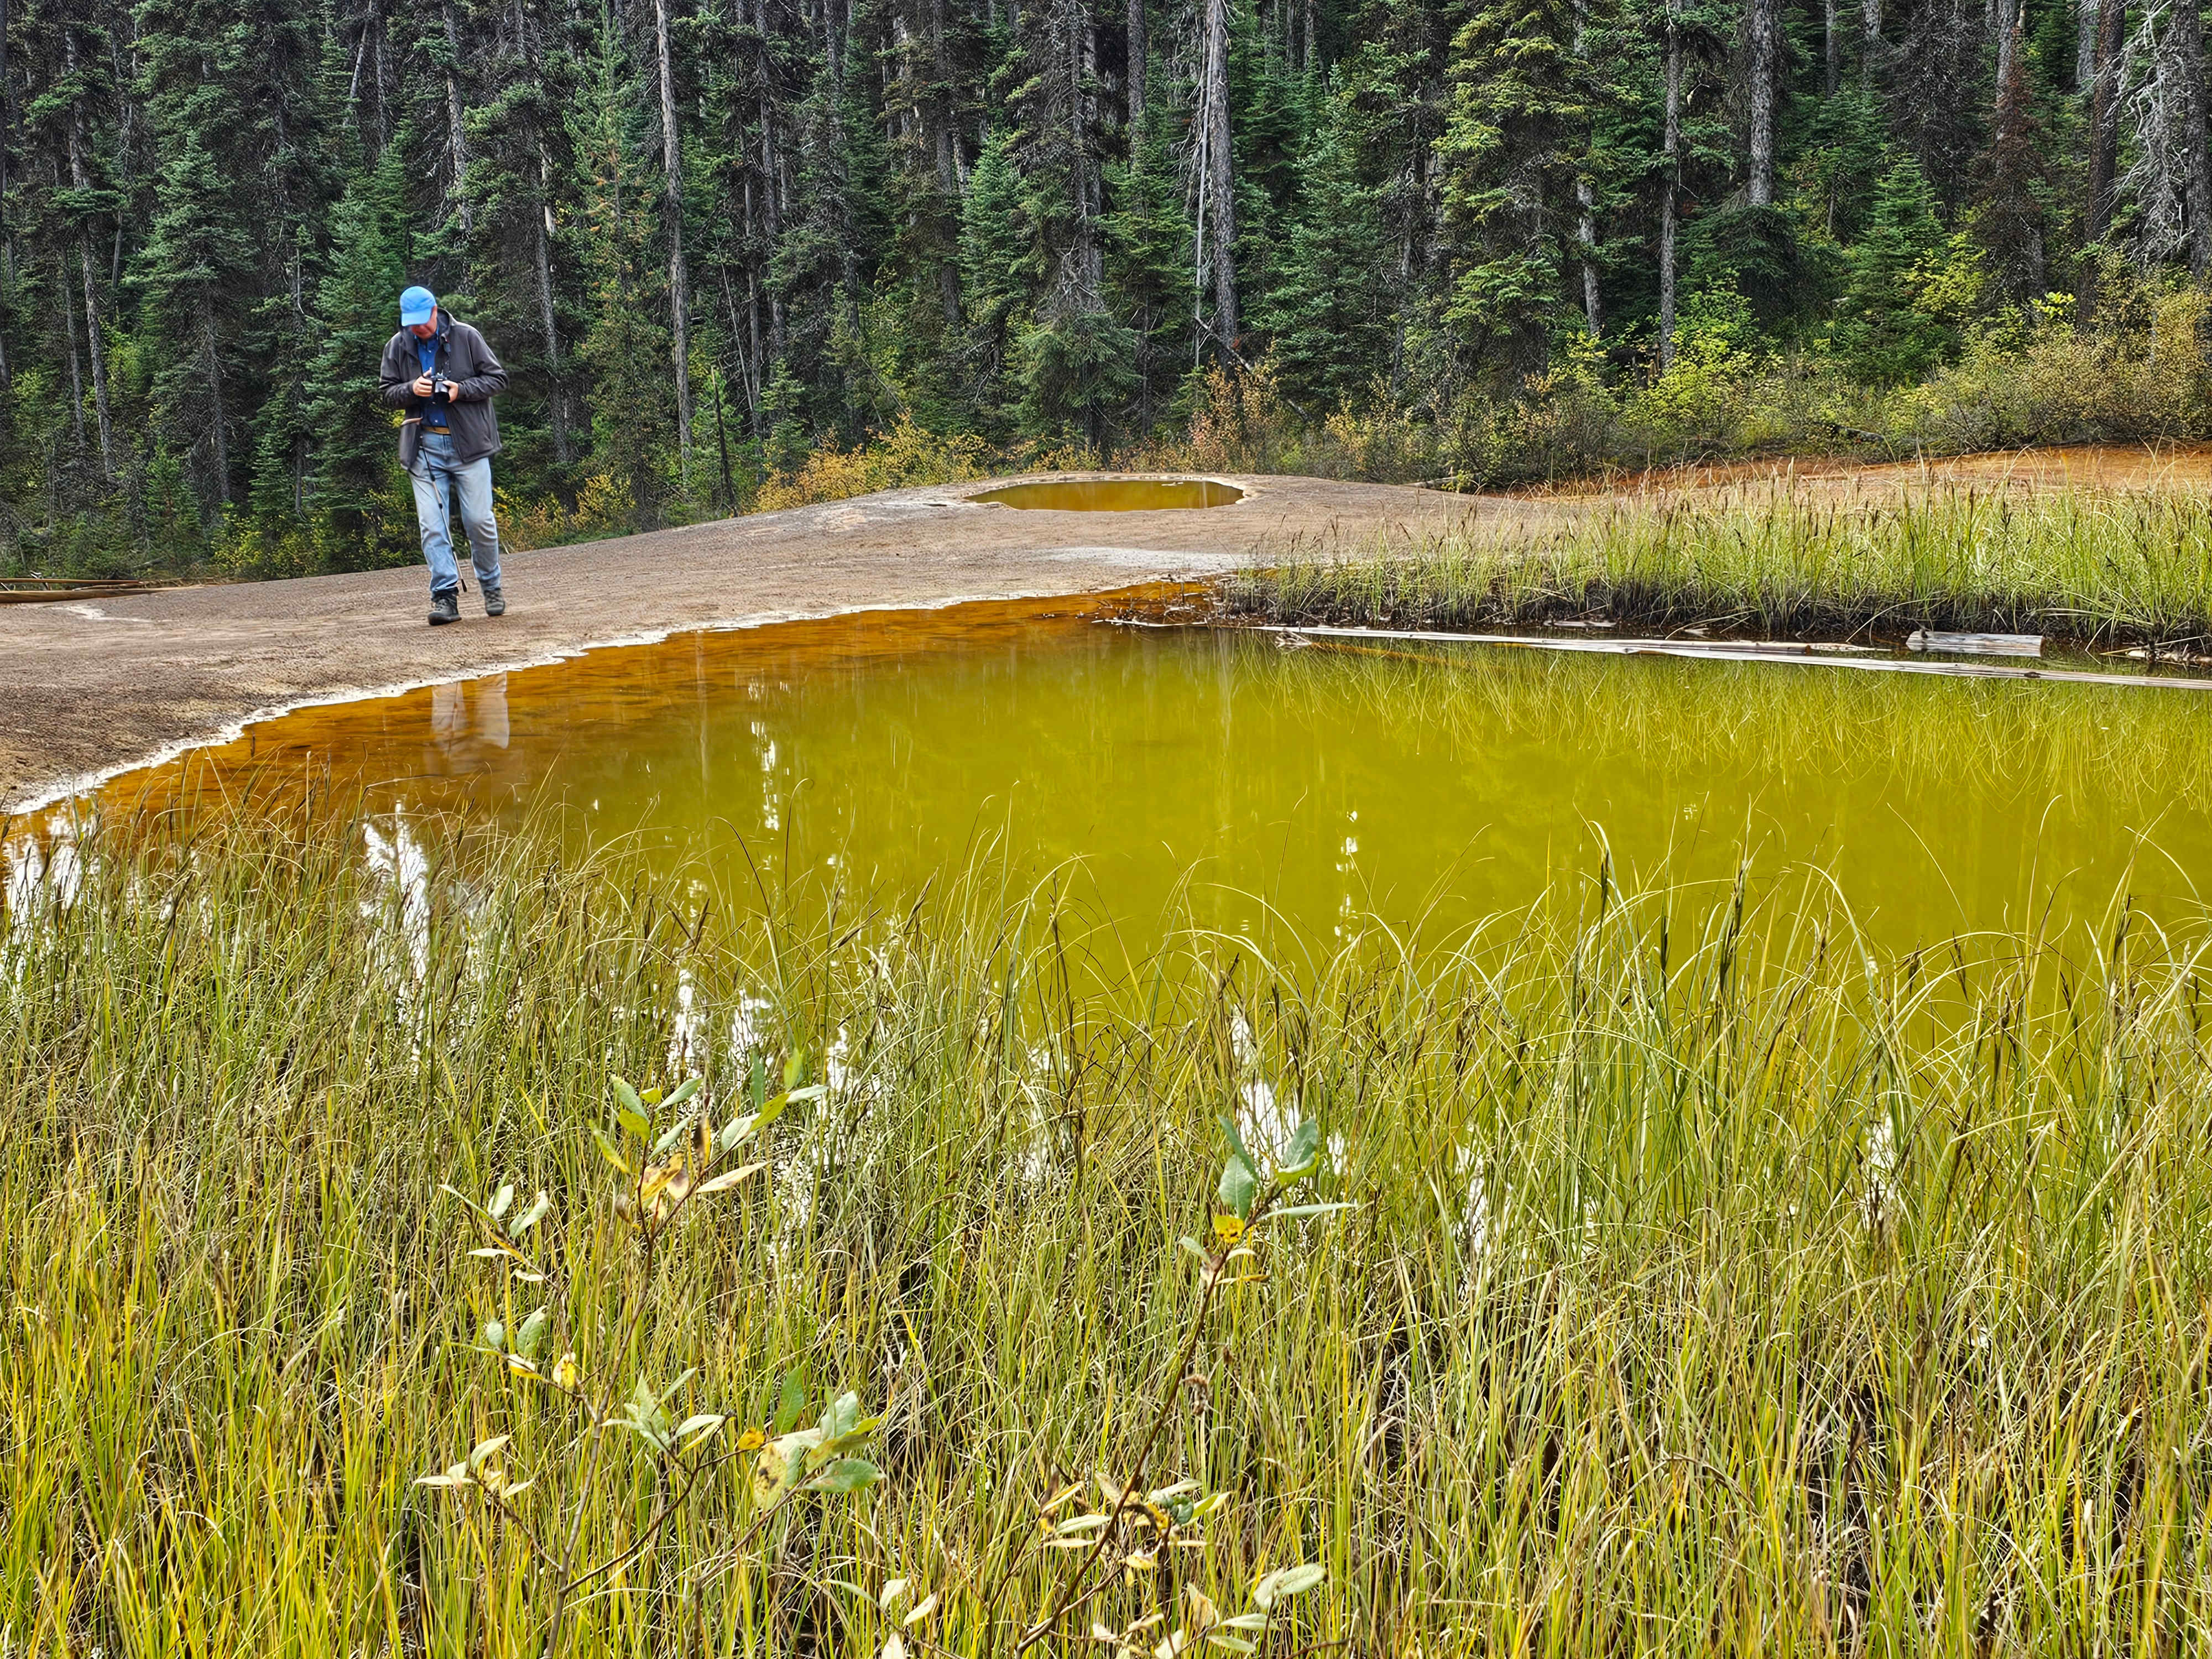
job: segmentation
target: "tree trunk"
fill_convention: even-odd
[[[1748,16],[1747,90],[1749,111],[1749,164],[1747,200],[1754,207],[1771,205],[1774,167],[1774,108],[1779,40],[1779,0],[1751,0]]]
[[[1148,45],[1147,39],[1146,0],[1127,0],[1127,72],[1126,85],[1129,152],[1133,160],[1142,124],[1146,99]]]
[[[91,366],[99,445],[104,476],[112,482],[116,477],[103,330],[95,277],[95,267],[88,236],[81,228],[79,235],[79,252],[82,280],[89,361]]]
[[[1206,0],[1204,19],[1204,77],[1206,190],[1210,204],[1212,240],[1212,270],[1215,297],[1214,334],[1224,354],[1235,352],[1239,334],[1235,265],[1235,224],[1234,182],[1228,100],[1228,0]]]
[[[2184,181],[2188,217],[2190,261],[2193,276],[2201,283],[2212,268],[2212,148],[2208,148],[2203,27],[2196,0],[2175,0],[2172,24],[2182,111]]]
[[[71,295],[65,257],[56,257],[57,285],[62,298],[70,373],[70,406],[75,450],[81,459],[87,445],[82,407],[84,399],[82,364],[77,339],[76,311]]]
[[[209,429],[218,501],[226,508],[231,501],[227,440],[214,317],[210,302],[204,295],[200,306],[204,376],[210,409]]]
[[[2097,250],[2110,230],[2115,206],[2120,96],[2119,60],[2126,27],[2125,0],[2100,0],[2097,57],[2094,79],[2091,143],[2083,236],[2084,257],[2079,289],[2078,325],[2086,330],[2094,320],[2098,301]]]
[[[1861,56],[1861,78],[1863,87],[1871,88],[1874,70],[1882,42],[1883,13],[1882,0],[1862,0],[1861,11],[1862,38]]]
[[[2096,70],[2101,0],[2076,0],[2076,37],[2075,89],[2077,93],[2089,93],[2093,88]]]
[[[945,214],[956,219],[963,189],[959,167],[959,146],[952,96],[953,75],[946,43],[945,0],[931,0],[929,13],[931,60],[933,82],[928,106],[933,126],[938,185]],[[948,333],[958,331],[961,296],[957,237],[944,250],[938,264],[941,313]]]
[[[672,337],[672,357],[675,386],[679,461],[684,482],[688,488],[692,452],[692,404],[689,378],[689,289],[683,237],[683,195],[680,148],[673,97],[672,56],[668,17],[668,0],[654,0],[654,19],[664,162],[664,215],[669,248],[669,276]]]
[[[0,204],[10,201],[11,178],[9,161],[15,147],[15,111],[8,47],[11,9],[10,0],[0,0]],[[0,284],[13,289],[14,250],[9,215],[0,211]],[[0,316],[0,392],[12,391],[12,372],[5,349],[5,316]]]
[[[1587,170],[1587,156],[1583,168],[1578,170],[1575,187],[1577,207],[1577,243],[1587,326],[1593,340],[1601,337],[1602,315],[1595,227],[1595,191]],[[1577,59],[1587,61],[1587,8],[1583,0],[1577,0],[1574,51]]]
[[[568,424],[567,392],[562,379],[550,249],[558,231],[550,202],[552,190],[549,157],[542,137],[538,146],[540,171],[540,198],[535,225],[535,260],[543,341],[547,360],[549,380],[549,411],[556,465],[565,468],[571,463]]]
[[[1093,131],[1092,100],[1096,64],[1095,34],[1085,0],[1066,0],[1069,12],[1071,155],[1075,199],[1077,250],[1083,304],[1087,310],[1100,306],[1103,284],[1103,246],[1100,234],[1097,169],[1091,151],[1091,135]]]
[[[101,312],[89,228],[81,221],[77,227],[77,250],[82,286],[88,349],[93,381],[98,442],[104,477],[112,483],[116,476]],[[81,101],[70,112],[67,144],[71,185],[80,196],[89,191],[93,184],[84,154],[88,146],[83,106]],[[65,58],[68,76],[74,80],[77,70],[75,28],[64,27]]]
[[[768,0],[756,0],[756,27],[760,43],[760,77],[761,167],[763,180],[763,210],[767,260],[772,260],[781,240],[783,179],[775,131],[776,110],[774,95]],[[769,286],[769,358],[771,362],[782,362],[786,341],[785,315],[781,296],[772,286]],[[769,377],[766,367],[761,370],[763,385]]]
[[[1676,288],[1675,248],[1678,190],[1680,180],[1681,48],[1679,0],[1667,0],[1665,33],[1665,82],[1662,146],[1663,165],[1659,245],[1659,286],[1658,355],[1662,374],[1671,370],[1674,359]]]
[[[1842,62],[1842,46],[1839,0],[1825,0],[1824,18],[1824,59],[1825,73],[1824,88],[1826,95],[1832,100],[1840,89]]]
[[[459,75],[460,48],[451,1],[446,0],[443,9],[443,22],[448,53],[448,64],[445,76],[449,126],[449,161],[452,179],[451,190],[459,207],[464,239],[472,236],[472,206],[464,185],[467,155]]]
[[[1996,83],[2002,97],[2003,88],[2008,82],[2012,56],[2017,46],[2015,22],[2020,15],[2021,0],[1996,0],[1995,34],[1997,45],[1996,72]]]

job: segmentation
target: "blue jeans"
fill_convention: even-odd
[[[448,433],[424,431],[420,437],[414,467],[410,475],[417,510],[422,545],[429,570],[433,595],[457,591],[460,581],[449,526],[453,502],[456,495],[479,587],[497,587],[501,583],[497,531],[494,514],[494,494],[489,456],[465,465],[455,463],[453,437]]]

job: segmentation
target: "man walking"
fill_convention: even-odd
[[[386,404],[408,411],[400,431],[399,457],[412,482],[423,553],[430,572],[432,601],[428,620],[433,626],[458,622],[459,577],[450,532],[451,506],[456,495],[487,617],[505,614],[489,458],[501,447],[491,400],[506,385],[506,372],[479,331],[444,312],[428,289],[412,285],[401,295],[401,328],[386,346],[380,367],[381,391]]]

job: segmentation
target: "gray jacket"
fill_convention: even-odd
[[[446,411],[458,463],[467,464],[497,453],[501,447],[491,399],[507,386],[507,373],[481,334],[471,325],[454,319],[441,307],[438,313],[435,369],[457,384],[456,397]],[[415,335],[404,327],[392,337],[384,351],[380,373],[382,400],[389,406],[408,411],[399,436],[399,458],[403,467],[412,470],[426,402],[416,397],[412,384],[422,373]]]

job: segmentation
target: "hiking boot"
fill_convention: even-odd
[[[495,584],[483,586],[481,590],[485,616],[496,618],[505,614],[506,605],[501,587]]]
[[[459,617],[457,593],[452,590],[443,590],[433,594],[428,621],[432,626],[457,623]]]

